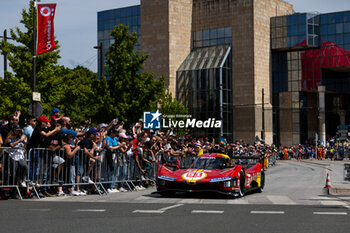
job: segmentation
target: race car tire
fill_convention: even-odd
[[[245,193],[245,177],[244,172],[241,172],[240,179],[240,185],[239,194],[238,192],[239,197],[243,197]]]
[[[259,193],[263,192],[263,191],[265,184],[265,174],[263,170],[261,173],[261,177],[260,186],[257,190]]]

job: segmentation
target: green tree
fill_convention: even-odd
[[[73,123],[76,124],[95,116],[97,107],[95,103],[95,91],[98,84],[97,74],[83,67],[79,66],[72,70],[67,68],[61,67],[61,71],[57,73],[57,79],[53,80],[52,87],[53,91],[57,91],[52,96],[48,96],[48,105],[47,109],[53,109],[55,106],[62,110],[65,115],[70,117]]]
[[[9,73],[7,76],[7,82],[0,78],[0,91],[1,95],[0,108],[0,119],[5,119],[8,115],[13,113],[17,110],[22,112],[26,112],[30,103],[31,88],[28,84],[24,82],[22,78],[13,77],[13,75]]]
[[[10,30],[10,35],[15,43],[2,40],[0,44],[0,48],[1,54],[7,54],[9,64],[12,69],[13,73],[7,72],[7,81],[1,80],[0,93],[7,99],[6,103],[7,107],[3,104],[1,106],[2,110],[1,114],[3,115],[13,111],[13,108],[18,108],[15,110],[27,110],[31,100],[32,75],[33,49],[33,18],[34,6],[33,1],[30,1],[28,10],[24,9],[22,11],[22,18],[19,22],[24,25],[25,30],[21,31],[18,26]],[[60,58],[58,49],[57,50],[37,56],[37,63],[36,67],[37,75],[37,91],[42,93],[42,100],[45,102],[47,96],[46,93],[50,93],[52,91],[51,84],[52,80],[55,79],[56,65],[59,58]],[[57,49],[59,46],[58,41],[56,41]]]
[[[41,104],[43,107],[43,113],[48,115],[54,107],[63,110],[64,114],[70,117],[74,123],[96,116],[97,103],[95,99],[95,91],[98,95],[98,88],[99,84],[96,73],[79,66],[74,69],[70,69],[57,65],[58,59],[60,58],[59,49],[50,52],[38,55],[36,61],[37,91],[41,93]],[[16,43],[10,43],[10,41],[0,43],[0,50],[2,54],[6,53],[8,57],[10,67],[12,68],[13,73],[7,72],[7,81],[0,79],[0,91],[3,101],[0,102],[0,118],[5,117],[16,110],[21,110],[24,117],[28,114],[28,108],[31,102],[32,83],[33,29],[33,18],[34,6],[33,1],[30,1],[28,10],[23,9],[20,23],[24,25],[25,30],[21,31],[18,27],[10,30],[10,35]],[[55,40],[58,49],[60,44]]]
[[[164,115],[169,115],[167,116],[176,115],[187,115],[188,113],[188,109],[182,104],[179,101],[172,97],[172,95],[168,89],[165,94],[161,99],[159,102],[160,106],[160,112]],[[191,130],[182,128],[176,128],[178,129],[174,129],[177,136],[182,136],[189,132]],[[182,117],[177,117],[176,120],[185,120],[188,118]]]
[[[121,116],[124,121],[134,122],[142,116],[143,111],[153,109],[157,107],[157,102],[164,96],[165,78],[160,76],[159,80],[154,78],[153,74],[142,72],[144,60],[148,59],[146,55],[142,55],[137,51],[133,51],[138,40],[136,32],[130,34],[129,31],[128,26],[120,25],[113,28],[111,35],[115,42],[110,46],[109,50],[106,54],[106,70],[109,93],[109,97],[110,103],[107,105],[111,107],[107,109],[105,113],[110,120],[116,116]]]

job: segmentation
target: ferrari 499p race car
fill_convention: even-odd
[[[182,169],[178,165],[163,163],[159,168],[156,182],[157,184],[157,192],[164,196],[172,195],[178,192],[214,192],[232,195],[236,197],[242,197],[247,192],[253,190],[260,192],[262,192],[265,184],[265,176],[262,163],[262,157],[253,157],[243,156],[230,158],[229,156],[224,154],[213,153],[211,154],[203,154],[196,157],[190,168]]]

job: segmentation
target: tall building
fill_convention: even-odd
[[[195,135],[217,136],[221,135],[251,143],[256,136],[263,137],[267,143],[298,144],[309,138],[314,137],[314,133],[321,131],[323,135],[334,133],[337,124],[349,124],[349,114],[346,110],[350,88],[345,88],[349,81],[349,71],[345,60],[347,47],[349,25],[346,12],[338,13],[342,18],[336,14],[294,14],[292,5],[282,0],[142,0],[139,6],[98,12],[98,42],[103,42],[106,50],[111,42],[108,33],[114,25],[121,23],[131,26],[129,30],[138,32],[140,37],[139,49],[150,56],[144,65],[144,71],[154,73],[155,77],[165,75],[167,88],[187,107],[194,118],[205,120],[211,118],[223,121],[221,129],[192,130]],[[335,104],[343,115],[339,122],[333,120],[329,107],[329,103]],[[326,107],[325,111],[318,111],[320,99],[325,99]],[[327,52],[327,68],[320,62],[323,52]],[[342,59],[329,53],[339,54],[342,47]],[[324,124],[317,120],[324,115]]]
[[[323,142],[330,137],[336,135],[338,128],[342,126],[346,128],[350,123],[350,11],[323,14],[302,13],[271,18],[272,69],[272,76],[274,116],[274,125],[275,141],[284,144],[297,144],[302,143],[311,138],[315,138],[316,132]]]

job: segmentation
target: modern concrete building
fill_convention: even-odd
[[[317,132],[322,142],[330,137],[336,135],[339,127],[346,128],[350,123],[350,11],[323,14],[312,13],[302,13],[271,18],[272,69],[272,76],[274,116],[274,130],[275,136],[274,141],[284,144],[296,144],[303,143],[310,138],[314,138]]]
[[[315,14],[294,14],[292,5],[282,0],[141,0],[141,4],[137,6],[98,12],[98,42],[106,43],[103,48],[108,48],[111,39],[108,35],[113,26],[122,23],[131,26],[129,30],[138,32],[140,39],[139,49],[150,56],[144,66],[146,72],[152,72],[157,77],[165,75],[167,86],[174,96],[188,107],[191,115],[195,118],[205,120],[209,118],[223,119],[222,129],[192,130],[195,135],[217,136],[221,135],[236,139],[242,139],[252,144],[256,135],[265,137],[266,143],[298,144],[311,137],[318,131],[318,96],[317,85],[326,85],[325,96],[326,103],[334,101],[345,103],[344,96],[335,100],[328,100],[327,93],[335,85],[328,73],[341,72],[333,69],[313,68],[312,79],[307,62],[313,51],[322,50],[322,31],[319,23],[323,16]],[[342,26],[338,25],[341,19],[336,18],[334,23],[327,23],[327,30],[335,34],[327,34],[327,41],[338,36],[341,26],[345,51],[349,27],[346,14],[343,12]],[[338,63],[333,68],[341,66],[342,74],[339,78],[344,83],[349,83],[347,63],[343,59],[343,63]],[[325,109],[325,127],[330,134],[337,123],[330,123]],[[341,123],[349,123],[349,114],[344,111]],[[349,94],[349,89],[345,88],[344,93]],[[345,60],[345,52],[341,57]],[[331,131],[326,127],[332,127]]]

